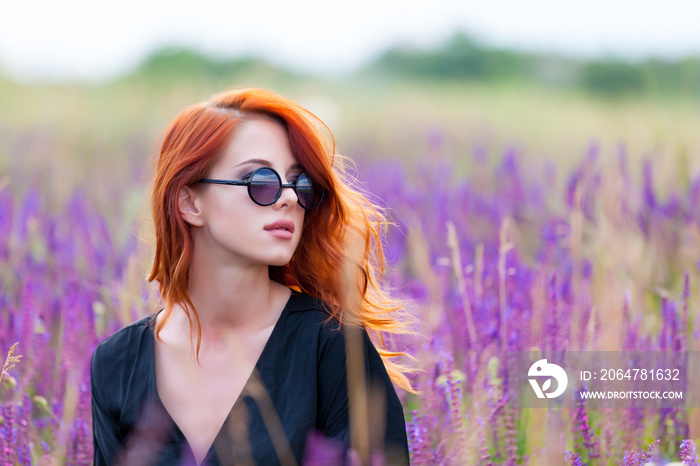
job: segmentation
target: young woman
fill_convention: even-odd
[[[404,328],[394,313],[401,307],[383,291],[380,282],[383,263],[380,235],[386,218],[345,176],[342,156],[335,154],[334,139],[322,136],[323,123],[295,102],[259,88],[224,93],[183,110],[165,131],[151,192],[156,248],[150,280],[157,280],[165,308],[111,335],[96,348],[92,360],[92,398],[95,464],[206,464],[301,464],[310,453],[307,440],[311,434],[335,440],[340,450],[358,455],[358,438],[364,438],[392,464],[408,464],[408,450],[402,407],[391,381],[410,391],[404,368],[388,359],[399,354],[386,350],[383,336]],[[348,367],[360,367],[362,379],[348,386]],[[350,247],[352,238],[359,238],[360,249]],[[346,343],[357,341],[346,356]]]

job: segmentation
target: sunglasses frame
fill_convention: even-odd
[[[271,167],[260,167],[252,172],[248,180],[232,180],[212,179],[204,178],[199,180],[200,183],[206,183],[236,186],[246,186],[249,197],[255,204],[262,206],[269,206],[274,204],[280,197],[284,188],[292,188],[297,196],[297,203],[306,210],[311,210],[319,206],[325,195],[325,189],[319,187],[320,197],[317,203],[311,207],[307,207],[302,204],[297,189],[297,183],[304,175],[314,187],[313,182],[305,172],[301,173],[294,183],[283,184],[279,173]],[[278,181],[278,191],[273,201],[267,204],[259,202],[255,199],[251,192],[253,177],[259,172],[264,170],[271,171],[276,177]]]

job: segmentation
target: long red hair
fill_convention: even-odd
[[[393,382],[404,389],[413,391],[405,374],[409,369],[391,359],[405,353],[388,351],[384,336],[408,332],[405,321],[398,316],[403,304],[385,292],[381,280],[385,264],[381,240],[387,221],[385,214],[364,195],[347,172],[347,159],[335,152],[335,142],[329,129],[319,118],[293,101],[266,90],[253,88],[225,92],[214,96],[208,101],[190,106],[178,115],[165,130],[161,150],[157,153],[156,170],[151,190],[152,212],[155,230],[155,256],[149,281],[158,281],[161,296],[165,303],[164,316],[156,328],[156,338],[169,318],[174,304],[181,303],[189,319],[192,339],[197,338],[196,351],[198,356],[201,340],[201,331],[198,314],[188,295],[188,270],[193,249],[193,242],[186,223],[178,213],[178,193],[183,187],[193,185],[209,171],[228,142],[236,123],[246,117],[269,117],[281,122],[287,131],[292,151],[298,161],[314,181],[326,190],[326,196],[318,208],[306,212],[302,238],[290,262],[284,266],[270,266],[271,279],[320,299],[327,303],[333,319],[339,322],[365,326],[372,338]],[[350,255],[348,244],[350,238],[359,239],[359,246]],[[353,306],[347,307],[348,295],[356,295]]]

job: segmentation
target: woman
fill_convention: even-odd
[[[305,447],[311,433],[335,440],[342,451],[366,457],[370,448],[385,452],[390,463],[408,463],[408,452],[402,408],[391,381],[410,391],[404,368],[387,358],[401,354],[386,351],[383,334],[404,329],[393,313],[401,307],[384,293],[379,282],[383,265],[380,234],[386,218],[344,177],[343,158],[336,154],[332,136],[327,142],[321,132],[322,122],[296,103],[258,88],[223,93],[183,111],[166,129],[151,193],[156,243],[155,259],[149,281],[158,280],[164,309],[123,329],[99,344],[91,359],[95,464],[299,464],[313,452]],[[348,385],[347,364],[366,376]],[[346,361],[346,340],[356,345]],[[353,249],[350,238],[359,238],[360,249]],[[374,336],[380,351],[373,345],[366,331]]]

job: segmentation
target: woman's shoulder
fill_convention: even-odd
[[[287,306],[287,312],[301,312],[318,311],[330,313],[328,304],[320,299],[303,292],[292,290]]]
[[[325,333],[327,331],[340,330],[340,326],[337,320],[333,317],[330,305],[323,300],[301,292],[293,292],[287,305],[287,312],[291,320],[302,322],[307,325],[311,325],[312,328],[317,327]]]
[[[151,331],[149,327],[152,323],[155,313],[154,313],[124,327],[100,342],[95,349],[93,353],[93,364],[97,363],[102,364],[110,364],[130,359],[138,352],[144,350],[143,340]]]
[[[148,381],[153,368],[153,338],[149,325],[155,313],[128,325],[119,330],[99,343],[93,352],[90,366],[92,397],[104,411],[116,415],[120,415],[128,397],[138,400],[147,394],[150,389]]]

